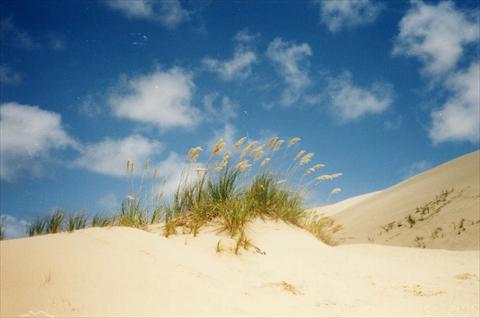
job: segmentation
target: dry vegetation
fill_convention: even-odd
[[[129,190],[120,210],[112,215],[96,215],[89,221],[92,227],[98,227],[118,225],[145,229],[149,224],[163,223],[163,232],[166,237],[176,234],[178,230],[196,236],[203,226],[213,224],[236,240],[234,251],[237,255],[241,249],[247,249],[252,245],[245,231],[247,225],[256,218],[267,220],[280,220],[309,230],[318,238],[329,244],[335,244],[329,236],[342,228],[334,225],[329,218],[315,219],[307,215],[303,207],[303,198],[311,188],[321,182],[338,178],[342,173],[316,175],[315,173],[326,165],[319,163],[311,164],[314,153],[303,150],[299,151],[294,150],[300,142],[300,138],[294,137],[287,143],[275,136],[263,144],[257,141],[248,141],[245,136],[232,145],[228,145],[220,138],[202,161],[203,149],[199,146],[190,148],[180,182],[172,198],[164,198],[164,188],[166,181],[157,180],[158,172],[156,168],[150,169],[150,161],[145,164],[139,187],[134,186],[136,167],[134,162],[127,160],[126,170],[129,177]],[[86,227],[89,219],[86,213],[68,214],[61,210],[56,210],[52,214],[38,218],[29,224],[27,232],[30,236],[47,233],[55,233],[66,230],[70,232]],[[329,195],[339,193],[341,188],[334,188]],[[220,253],[223,249],[219,240],[216,250]]]

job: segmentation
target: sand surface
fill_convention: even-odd
[[[2,317],[32,314],[40,311],[53,316],[254,316],[406,316],[466,317],[479,315],[480,298],[480,251],[455,251],[420,249],[364,244],[347,245],[336,247],[327,246],[305,231],[282,223],[258,221],[250,227],[249,233],[261,253],[253,249],[236,256],[230,251],[228,238],[208,229],[195,239],[188,234],[165,238],[156,233],[121,227],[88,229],[75,232],[50,235],[1,242],[1,255],[0,312]],[[219,255],[216,251],[216,244],[220,238],[223,250]]]
[[[476,151],[426,171],[385,190],[360,196],[332,205],[312,210],[317,213],[330,217],[343,226],[343,230],[334,234],[335,241],[340,244],[361,243],[374,243],[399,246],[447,249],[456,250],[480,250],[480,151]]]
[[[474,222],[480,218],[479,199],[479,155],[477,151],[414,177],[386,190],[350,199],[335,205],[319,208],[316,213],[328,215],[345,227],[334,235],[341,245],[329,247],[304,230],[283,223],[257,221],[249,226],[248,233],[253,247],[234,256],[232,240],[216,231],[215,226],[207,227],[196,237],[182,234],[165,238],[155,226],[146,231],[124,227],[98,228],[0,242],[0,317],[82,316],[111,317],[180,316],[201,317],[228,316],[395,317],[478,317],[480,313],[480,277],[479,224]],[[407,215],[413,215],[416,223],[410,227]],[[417,206],[428,206],[417,212]],[[438,226],[443,229],[433,235]],[[414,239],[422,235],[421,243]],[[445,195],[436,198],[445,189]]]

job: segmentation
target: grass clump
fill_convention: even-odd
[[[46,232],[49,233],[57,233],[62,231],[63,229],[63,224],[65,217],[65,212],[62,210],[57,209],[54,212],[47,216],[46,221]]]
[[[92,219],[91,223],[91,227],[104,227],[112,225],[114,220],[113,219],[111,216],[106,216],[98,214],[95,214]]]
[[[77,214],[72,214],[68,216],[67,223],[66,227],[68,232],[73,232],[74,230],[83,229],[86,227],[87,223],[87,219],[88,217],[86,213],[81,213]]]
[[[27,225],[27,233],[29,236],[40,235],[45,233],[47,224],[47,220],[46,217],[37,217],[37,218]]]

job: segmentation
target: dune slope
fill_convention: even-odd
[[[208,228],[196,238],[188,235],[179,235],[167,238],[154,233],[128,228],[93,228],[79,231],[0,242],[0,313],[2,317],[24,315],[45,314],[59,316],[248,316],[381,316],[412,317],[427,316],[446,317],[479,316],[480,251],[454,251],[415,249],[366,244],[360,244],[332,247],[325,245],[306,231],[284,224],[257,221],[249,227],[249,236],[258,250],[251,249],[236,257],[229,249],[229,239]],[[219,239],[221,252],[215,252]]]
[[[330,216],[338,223],[344,228],[333,236],[338,243],[375,243],[399,246],[438,248],[458,250],[480,250],[480,150],[458,158],[415,176],[385,190],[347,200],[333,205],[317,209],[317,213],[322,213]]]

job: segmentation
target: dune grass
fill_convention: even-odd
[[[202,147],[198,146],[189,150],[179,183],[172,198],[164,198],[164,189],[158,189],[158,170],[154,167],[151,173],[149,160],[145,165],[139,186],[135,188],[134,181],[138,180],[135,162],[128,159],[126,169],[129,185],[128,194],[117,212],[108,216],[94,215],[89,226],[95,227],[112,226],[116,225],[146,229],[149,224],[163,223],[164,236],[175,235],[180,228],[182,232],[197,235],[204,225],[217,225],[219,230],[224,232],[237,241],[233,250],[237,255],[242,248],[247,250],[251,243],[247,236],[246,226],[257,217],[266,220],[280,220],[312,231],[317,237],[322,238],[319,229],[323,223],[309,220],[303,206],[304,197],[311,188],[321,182],[338,178],[342,173],[326,174],[315,176],[316,171],[325,167],[323,163],[311,163],[315,153],[295,150],[301,139],[295,136],[287,143],[276,136],[264,143],[257,141],[250,141],[244,136],[232,145],[228,145],[221,139],[215,144],[206,158],[202,158]],[[88,215],[84,214],[76,214],[67,216],[65,225],[65,212],[58,210],[42,218],[35,219],[28,227],[27,231],[29,235],[48,233],[56,233],[65,229],[70,232],[87,226]],[[147,183],[150,174],[151,194],[147,190]],[[341,188],[335,188],[331,193],[338,193]]]

